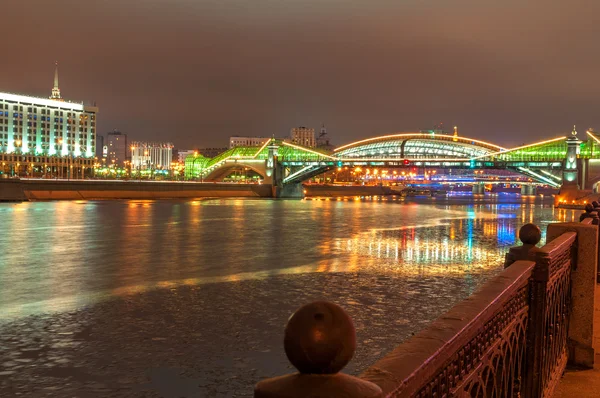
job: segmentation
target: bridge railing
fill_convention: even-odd
[[[255,388],[255,397],[453,397],[550,397],[569,361],[577,366],[593,367],[594,353],[592,346],[595,285],[598,268],[598,234],[597,217],[583,219],[581,223],[564,223],[550,224],[547,231],[547,244],[538,249],[535,244],[539,242],[538,228],[530,224],[519,231],[526,250],[512,248],[503,272],[486,283],[474,294],[458,304],[428,327],[399,346],[361,374],[358,378],[338,373],[351,358],[355,342],[354,329],[351,322],[340,322],[348,317],[342,309],[330,303],[314,303],[303,307],[292,316],[286,328],[285,347],[288,358],[301,373],[261,381]]]

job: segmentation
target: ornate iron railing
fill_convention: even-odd
[[[437,320],[429,327],[398,347],[391,353],[368,369],[361,377],[382,387],[384,397],[480,397],[519,396],[524,387],[524,374],[526,354],[530,279],[534,266],[534,262],[518,261],[476,293]]]
[[[565,368],[567,360],[567,336],[569,316],[569,307],[571,291],[571,272],[574,259],[576,255],[575,248],[577,233],[568,231],[543,247],[535,251],[534,255],[536,266],[532,276],[530,295],[531,308],[530,315],[531,324],[529,330],[527,364],[531,374],[528,380],[528,396],[534,397],[545,396],[550,396],[554,389]]]

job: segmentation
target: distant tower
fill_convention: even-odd
[[[56,100],[59,101],[63,101],[62,97],[61,96],[59,87],[58,68],[58,61],[56,61],[55,64],[54,86],[52,89],[52,93],[50,99]]]
[[[454,141],[458,141],[458,127],[456,126],[454,126],[453,142]]]
[[[324,124],[322,124],[319,135],[316,141],[316,144],[318,148],[329,150],[333,150],[333,146],[330,143],[329,137],[328,137],[326,128]]]

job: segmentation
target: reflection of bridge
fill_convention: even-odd
[[[584,140],[578,140],[575,130],[570,137],[560,137],[545,141],[508,149],[484,141],[432,132],[404,133],[366,139],[336,148],[332,153],[300,146],[272,138],[261,147],[239,147],[233,148],[213,158],[191,155],[186,158],[186,177],[190,179],[215,180],[223,179],[234,169],[242,168],[256,172],[264,178],[264,182],[273,185],[277,196],[297,196],[302,193],[301,182],[337,167],[381,167],[385,168],[408,167],[439,169],[496,169],[509,170],[526,176],[537,183],[558,187],[564,184],[577,185],[579,181],[582,189],[600,180],[600,135],[587,131]]]

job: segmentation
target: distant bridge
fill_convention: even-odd
[[[582,188],[596,184],[600,179],[600,135],[587,131],[583,140],[578,139],[575,132],[570,137],[565,136],[514,148],[504,148],[488,142],[454,135],[438,134],[432,131],[401,133],[365,139],[341,146],[330,152],[309,148],[275,139],[268,140],[262,147],[235,147],[213,158],[206,158],[200,155],[189,155],[185,162],[185,178],[209,181],[221,180],[235,169],[244,168],[252,170],[262,176],[265,182],[271,184],[279,189],[277,196],[297,195],[302,182],[337,167],[371,167],[394,168],[411,167],[437,169],[503,169],[519,173],[538,183],[559,187],[565,183],[576,184],[580,182]]]

